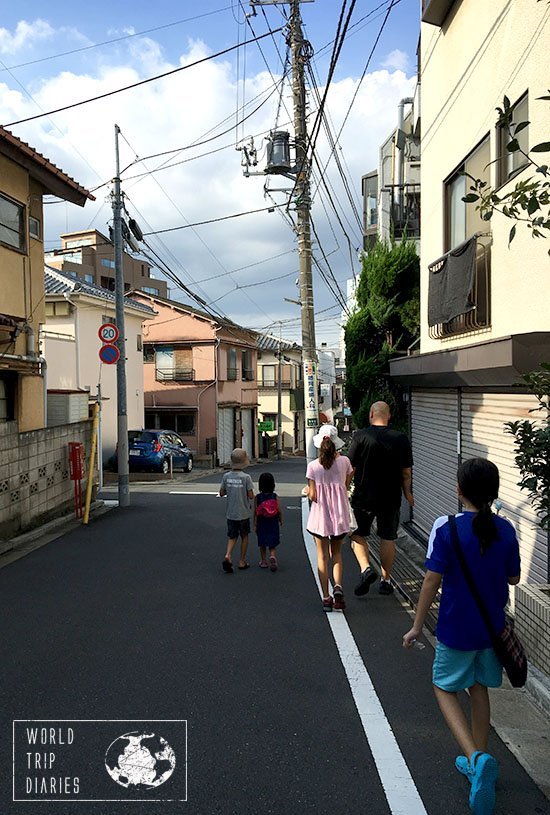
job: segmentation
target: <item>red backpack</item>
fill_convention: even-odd
[[[257,505],[256,512],[257,517],[273,518],[278,516],[279,512],[278,506],[278,502],[276,498],[270,498]]]

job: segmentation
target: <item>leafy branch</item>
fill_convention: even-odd
[[[464,173],[472,182],[469,193],[461,199],[468,204],[476,203],[476,208],[484,221],[489,221],[495,211],[514,221],[525,223],[534,238],[546,238],[550,233],[550,174],[548,164],[540,164],[531,154],[550,153],[550,141],[542,142],[534,146],[527,152],[521,146],[518,136],[531,123],[527,121],[513,123],[513,108],[508,97],[503,98],[503,107],[496,108],[498,115],[497,125],[506,133],[506,150],[508,154],[518,153],[524,157],[525,162],[522,168],[531,167],[540,177],[532,176],[518,181],[512,189],[505,193],[497,192],[487,182]],[[514,223],[509,232],[509,246],[515,237],[518,223]],[[538,101],[550,102],[550,88],[549,94],[538,98]]]

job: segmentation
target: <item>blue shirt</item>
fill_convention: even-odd
[[[459,650],[477,650],[491,647],[490,637],[464,576],[452,544],[447,516],[435,520],[430,539],[425,567],[443,576],[441,599],[436,634],[438,640],[449,647]],[[475,512],[465,512],[456,516],[456,521],[460,543],[469,567],[496,631],[501,631],[505,623],[505,607],[508,601],[508,578],[518,576],[520,572],[519,546],[514,528],[507,520],[495,515],[494,519],[498,530],[498,538],[481,554],[480,543],[472,528]]]

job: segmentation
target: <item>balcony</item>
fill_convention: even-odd
[[[276,379],[263,379],[258,381],[258,387],[263,388],[278,388],[278,383]],[[282,389],[287,390],[291,388],[291,382],[288,380],[282,380],[281,385]]]
[[[163,368],[156,368],[156,380],[161,382],[164,381],[194,381],[195,377],[195,369]]]
[[[237,368],[235,367],[228,367],[227,372],[227,380],[230,381],[236,381],[237,379]]]
[[[468,294],[464,311],[446,322],[436,323],[429,326],[429,337],[433,339],[442,339],[447,337],[460,335],[487,329],[491,324],[491,246],[490,237],[486,232],[475,235],[475,253],[471,287]],[[447,262],[452,253],[448,252],[429,266],[431,290],[432,276],[440,272]]]
[[[394,185],[383,188],[391,195],[390,212],[390,218],[391,232],[394,238],[399,239],[405,237],[415,239],[420,239],[420,184],[409,183],[401,185]]]
[[[422,22],[434,25],[440,27],[442,26],[451,8],[454,4],[456,0],[423,0],[422,5]]]
[[[246,368],[242,370],[242,377],[243,381],[253,381],[255,378],[255,374],[254,370]]]

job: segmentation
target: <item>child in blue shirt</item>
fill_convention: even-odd
[[[490,637],[465,578],[452,543],[448,519],[443,517],[436,520],[431,533],[426,564],[426,571],[413,626],[403,639],[404,647],[411,647],[420,635],[426,615],[442,583],[442,591],[436,632],[437,640],[432,679],[437,700],[446,722],[463,752],[455,761],[455,766],[471,783],[470,806],[475,815],[489,815],[493,812],[498,765],[494,757],[486,752],[490,722],[490,707],[487,687],[500,687],[502,680],[502,667],[491,645]],[[465,511],[456,516],[459,543],[496,631],[503,630],[505,623],[505,607],[508,601],[508,585],[516,585],[520,579],[519,547],[514,528],[508,521],[493,514],[490,505],[498,497],[499,475],[497,467],[486,459],[477,458],[463,462],[458,471],[458,494]],[[457,697],[457,692],[468,689],[471,711],[471,728]]]
[[[279,499],[275,491],[275,482],[272,473],[265,472],[260,474],[258,484],[259,492],[254,501],[254,530],[257,536],[260,553],[259,567],[265,569],[270,568],[274,573],[278,568],[276,549],[280,542],[280,527],[282,523],[282,514]],[[269,565],[266,558],[269,549]]]

